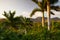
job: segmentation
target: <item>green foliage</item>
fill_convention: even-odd
[[[42,27],[42,26],[40,22],[36,22],[35,24],[34,22],[30,21],[30,19],[22,16],[19,17],[19,16],[18,17],[14,17],[12,16],[13,17],[13,20],[14,22],[13,23],[14,23],[14,25],[18,25],[19,24],[19,28],[17,30],[12,27],[12,26],[10,26],[11,25],[10,23],[12,23],[12,22],[10,22],[11,19],[8,20],[6,18],[4,22],[0,22],[0,40],[60,40],[60,22],[55,22],[53,21],[51,22],[51,30],[49,32],[47,28],[47,25],[45,25],[45,27]],[[47,24],[46,22],[45,24]],[[9,28],[7,26],[9,26]],[[11,14],[12,15],[12,14]],[[18,27],[18,26],[17,27]]]
[[[60,26],[59,24],[59,22],[53,22],[53,26],[52,27],[53,29],[51,29],[50,31],[48,31],[46,26],[43,28],[43,27],[39,26],[39,29],[38,26],[36,25],[35,26],[34,25],[32,26],[33,28],[31,29],[26,30],[28,31],[27,34],[21,34],[21,32],[14,32],[14,30],[11,29],[4,28],[4,26],[2,24],[0,24],[0,33],[1,35],[0,35],[0,40],[59,40],[60,39],[60,29],[59,29],[59,26]],[[21,31],[23,31],[22,29]],[[53,27],[53,26],[55,26]],[[55,28],[55,27],[57,27]],[[28,26],[28,25],[27,26]],[[57,26],[56,25],[57,25]],[[34,27],[33,27],[34,26]],[[28,30],[29,30],[29,31]]]
[[[8,13],[4,11],[4,14],[2,14],[6,17],[6,21],[2,23],[6,26],[9,27],[11,26],[15,28],[19,28],[17,27],[20,22],[20,17],[15,17],[15,11],[13,12],[9,11],[9,13]]]

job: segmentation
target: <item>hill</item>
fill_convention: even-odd
[[[30,18],[31,21],[36,22],[41,22],[42,21],[42,17],[38,17],[34,19],[32,18]],[[55,18],[51,18],[51,22],[52,21],[60,22],[60,18],[56,17]],[[46,23],[47,19],[45,16],[45,21]]]

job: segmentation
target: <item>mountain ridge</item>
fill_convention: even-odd
[[[42,17],[38,17],[36,18],[30,18],[31,21],[36,22],[41,22],[42,21]],[[51,21],[55,21],[60,22],[60,18],[56,17],[50,19]],[[47,17],[44,17],[45,21],[47,21]]]

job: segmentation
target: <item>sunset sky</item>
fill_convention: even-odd
[[[38,7],[35,3],[30,0],[0,0],[0,18],[4,18],[4,16],[2,15],[4,11],[8,11],[7,12],[10,10],[14,11],[15,9],[16,13],[16,17],[17,16],[23,15],[25,17],[29,17],[29,16],[33,9]],[[60,12],[57,12],[53,10],[53,12],[56,14],[51,16],[52,17],[60,17]],[[42,13],[40,12],[36,12],[36,14],[32,17],[35,18],[39,16],[42,16]],[[60,7],[60,1],[55,5],[59,5]],[[45,16],[48,16],[46,14],[45,12]]]

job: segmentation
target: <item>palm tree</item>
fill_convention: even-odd
[[[50,4],[53,4],[59,1],[57,0],[46,0],[47,4],[47,9],[48,19],[47,17],[48,21],[48,30],[50,30],[50,11],[51,7],[50,9]]]
[[[4,14],[2,14],[6,17],[6,21],[4,22],[5,26],[11,27],[9,26],[11,26],[15,28],[16,29],[17,29],[20,22],[20,17],[14,17],[15,15],[15,11],[13,12],[9,11],[9,13],[8,13],[4,11]]]
[[[35,8],[32,12],[30,16],[33,16],[34,15],[36,11],[41,11],[43,13],[42,22],[42,26],[44,26],[44,11],[47,11],[47,0],[42,0],[42,2],[40,2],[36,0],[31,0],[36,3],[40,8]],[[50,7],[52,9],[50,10],[60,11],[60,7],[58,6],[51,5],[52,4],[56,3],[58,0],[50,0]],[[51,11],[49,12],[54,15],[55,14]],[[48,24],[49,26],[49,23]],[[49,30],[49,27],[48,28]]]
[[[44,0],[41,1],[43,2],[39,2],[38,0],[31,0],[36,3],[40,8],[35,8],[32,12],[30,16],[32,17],[35,13],[35,12],[40,11],[41,11],[43,15],[42,16],[42,27],[44,27],[44,11],[47,11],[46,6],[46,2],[44,2]],[[50,13],[54,15],[54,13],[50,11]]]

